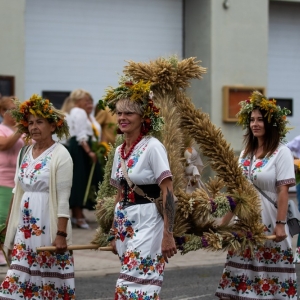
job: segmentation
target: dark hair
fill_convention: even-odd
[[[255,109],[259,110],[263,117],[264,127],[265,129],[263,153],[257,158],[262,158],[266,156],[268,157],[276,150],[279,145],[280,141],[280,136],[278,128],[275,124],[275,122],[272,117],[271,122],[268,122],[268,120],[266,116],[265,118],[266,112],[266,111],[257,107]],[[251,112],[248,117],[249,119],[249,125],[248,125],[246,134],[244,135],[244,139],[245,149],[243,154],[243,158],[244,158],[249,155],[252,156],[257,149],[258,147],[258,139],[254,136],[250,127],[250,124]]]

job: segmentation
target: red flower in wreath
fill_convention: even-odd
[[[42,165],[40,162],[39,164],[35,165],[35,170],[37,170],[41,169]]]
[[[257,166],[257,168],[262,166],[264,164],[262,163],[264,162],[260,161],[256,163],[255,166],[256,168]]]

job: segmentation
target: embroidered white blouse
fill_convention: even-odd
[[[127,169],[128,175],[132,182],[138,185],[156,184],[160,185],[165,178],[172,177],[168,160],[166,150],[163,144],[154,137],[144,137],[135,147],[131,155],[125,162]],[[121,168],[120,153],[121,145],[116,150],[113,164],[110,183],[117,188],[120,188],[120,178],[123,177],[122,169]]]

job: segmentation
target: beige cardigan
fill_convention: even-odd
[[[58,143],[56,147],[54,148],[50,165],[49,195],[49,204],[50,226],[51,243],[55,240],[57,229],[58,217],[64,217],[69,218],[67,228],[67,243],[69,246],[72,242],[72,231],[69,212],[69,198],[72,184],[73,170],[73,163],[70,154],[64,146]],[[19,165],[17,165],[15,180],[14,198],[11,211],[4,245],[9,249],[13,248],[15,234],[16,234],[18,224],[21,201],[24,192],[22,189],[18,179]],[[31,151],[32,145],[27,149],[27,153]],[[20,152],[19,154],[17,162],[19,162]],[[52,245],[44,245],[48,247]]]

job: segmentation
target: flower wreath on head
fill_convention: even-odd
[[[106,91],[106,94],[103,98],[99,100],[98,105],[99,109],[104,109],[107,105],[114,114],[116,111],[116,104],[119,100],[124,99],[129,99],[132,101],[140,104],[143,110],[143,116],[144,121],[143,126],[143,134],[161,131],[164,123],[162,118],[159,113],[160,109],[155,106],[153,100],[153,93],[151,90],[151,83],[141,80],[135,83],[132,79],[125,77],[121,77],[118,88],[109,87]]]
[[[273,124],[273,126],[277,126],[281,140],[285,139],[286,133],[291,129],[286,127],[288,123],[286,116],[292,112],[286,108],[282,108],[276,104],[276,99],[269,100],[263,95],[259,91],[254,91],[250,97],[246,100],[239,102],[241,108],[237,115],[238,119],[237,123],[243,126],[244,129],[248,127],[250,123],[250,115],[253,110],[257,108],[262,110],[266,112],[264,117],[267,117],[268,122]]]
[[[54,132],[60,140],[64,136],[67,138],[69,135],[69,128],[67,122],[66,122],[64,113],[54,107],[52,103],[48,99],[44,99],[40,96],[34,93],[30,98],[22,103],[18,99],[14,99],[14,101],[16,108],[11,110],[10,112],[12,116],[16,121],[19,132],[26,134],[25,140],[30,140],[30,136],[28,128],[28,118],[30,114],[35,116],[39,116],[46,119],[50,121],[50,123],[55,123],[56,127]]]

